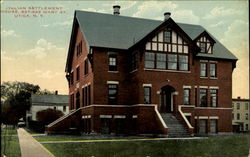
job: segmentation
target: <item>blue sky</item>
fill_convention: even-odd
[[[1,4],[1,11],[5,11],[19,7],[61,7],[65,13],[61,14],[43,14],[43,17],[14,17],[14,14],[1,12],[1,81],[24,81],[40,85],[42,88],[46,88],[50,90],[59,90],[59,93],[67,94],[68,90],[64,71],[74,12],[74,10],[84,10],[96,12],[108,13],[112,14],[113,10],[112,5],[121,5],[121,16],[128,16],[160,20],[163,20],[163,16],[164,12],[171,12],[171,18],[177,22],[202,25],[205,28],[216,38],[220,41],[233,53],[239,58],[236,68],[233,73],[233,97],[242,96],[240,97],[249,98],[249,44],[249,40],[248,1],[34,1],[10,1],[4,0]]]

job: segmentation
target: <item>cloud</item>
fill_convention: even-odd
[[[59,48],[55,45],[54,45],[46,40],[44,39],[39,39],[36,43],[35,47],[31,49],[21,53],[18,53],[25,56],[28,55],[34,57],[37,59],[41,59],[45,58],[49,54],[56,53],[60,53],[64,51],[64,49],[63,48]]]
[[[175,10],[177,11],[173,11],[172,15],[171,15],[174,20],[182,23],[188,23],[199,24],[200,18],[194,14],[192,10]]]
[[[160,19],[163,19],[163,14],[165,12],[173,12],[178,6],[178,5],[172,2],[166,1],[146,1],[141,4],[143,5],[138,6],[137,10],[139,10],[131,16],[136,17],[144,17],[156,19],[159,19],[159,15],[161,15],[162,13],[162,18]]]
[[[48,27],[50,27],[64,26],[70,26],[73,22],[73,18],[71,19],[66,21],[51,23],[53,24],[44,24],[40,26],[47,28]]]
[[[210,24],[209,27],[217,27],[223,25],[224,23],[225,22],[221,21],[215,24]]]
[[[110,11],[109,10],[101,9],[92,8],[89,8],[85,9],[80,9],[83,11],[95,12],[102,13],[110,13]]]
[[[207,15],[202,18],[205,19],[210,19],[218,17],[222,17],[230,15],[238,15],[242,12],[241,11],[234,9],[226,9],[223,7],[216,7],[212,9]]]
[[[39,70],[35,70],[34,72],[37,77],[46,79],[50,79],[54,78],[58,76],[62,76],[62,78],[65,74],[64,73],[54,72],[53,72],[49,70],[43,71]]]
[[[114,1],[110,3],[107,3],[103,4],[103,6],[108,7],[111,9],[113,9],[110,7],[113,7],[115,5],[120,5],[121,7],[121,11],[124,10],[126,10],[136,5],[138,3],[135,1]]]
[[[12,36],[13,37],[17,37],[18,36],[15,32],[14,30],[5,30],[1,28],[2,29],[1,32],[1,36],[6,37]]]
[[[5,51],[1,50],[1,57],[3,61],[11,61],[15,59],[11,57],[6,55],[8,53]]]

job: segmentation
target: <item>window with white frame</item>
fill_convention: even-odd
[[[184,88],[183,97],[183,104],[185,105],[189,105],[190,103],[190,89],[188,88]]]
[[[218,103],[217,97],[218,99],[217,89],[210,89],[210,93],[211,101],[210,99],[211,107],[217,107],[217,101]]]

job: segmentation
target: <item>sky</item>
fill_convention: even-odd
[[[165,12],[171,12],[172,19],[176,22],[201,25],[217,39],[238,58],[237,66],[233,73],[233,97],[241,96],[243,98],[249,98],[249,14],[248,1],[176,1],[34,1],[15,1],[1,0],[1,82],[6,81],[23,81],[39,85],[43,89],[47,89],[53,91],[58,90],[60,94],[68,94],[68,85],[65,76],[65,67],[69,43],[72,27],[72,22],[75,10],[84,10],[88,11],[113,14],[113,10],[112,5],[121,5],[120,16],[125,16],[136,17],[159,20],[163,20]]]

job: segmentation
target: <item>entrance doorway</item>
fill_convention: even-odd
[[[174,101],[173,97],[175,90],[172,86],[167,85],[167,86],[162,87],[161,90],[160,100],[161,108],[161,112],[164,113],[169,113],[173,112],[174,103],[173,99]]]

